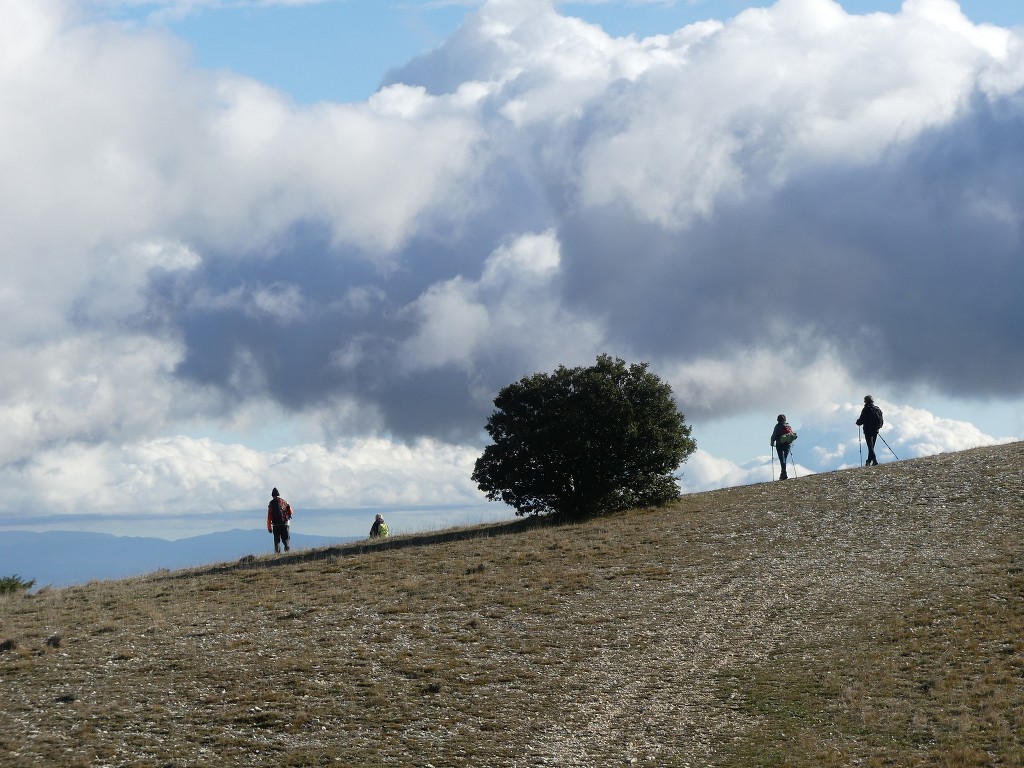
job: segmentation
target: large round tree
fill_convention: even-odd
[[[500,500],[514,507],[519,515],[553,512],[571,518],[659,504],[678,498],[679,490],[673,473],[696,448],[688,425],[674,403],[671,387],[647,370],[647,363],[628,365],[622,360],[601,354],[593,367],[559,368],[552,374],[538,373],[503,388],[494,400],[495,408],[485,427],[493,441],[476,461],[472,478],[491,500]]]

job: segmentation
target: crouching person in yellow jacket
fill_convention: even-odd
[[[385,538],[389,536],[389,529],[387,524],[384,520],[382,514],[377,514],[369,534],[370,538]]]

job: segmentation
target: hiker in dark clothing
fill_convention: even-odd
[[[865,395],[864,400],[864,406],[859,417],[855,423],[863,428],[864,438],[868,448],[868,457],[865,466],[877,465],[878,463],[874,449],[878,434],[884,422],[881,409],[875,405],[872,395]]]
[[[290,550],[290,523],[293,513],[293,509],[287,501],[280,496],[278,489],[274,488],[272,492],[272,499],[268,505],[267,520],[267,530],[274,534],[274,551],[280,553],[282,544],[286,552]]]
[[[770,439],[770,445],[776,449],[779,458],[781,469],[780,480],[788,479],[787,470],[787,464],[792,442],[796,434],[788,423],[785,414],[778,414],[777,421]]]

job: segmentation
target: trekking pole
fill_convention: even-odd
[[[858,444],[860,455],[860,461],[859,465],[862,466],[864,465],[863,454],[863,442],[862,437],[861,428],[858,424]]]
[[[772,474],[772,481],[775,482],[774,463],[774,447],[772,447],[770,455],[770,459]]]
[[[794,455],[792,449],[792,442],[790,445],[790,451],[787,457],[788,461],[787,462],[788,465],[792,466],[793,476],[794,479],[798,479],[797,468],[797,463]]]
[[[895,453],[884,439],[885,438],[882,438],[880,434],[878,436],[890,451],[893,455],[896,460],[899,460]]]

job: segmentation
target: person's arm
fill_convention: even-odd
[[[271,509],[268,505],[267,522],[267,528],[268,532],[273,532],[272,514]]]

